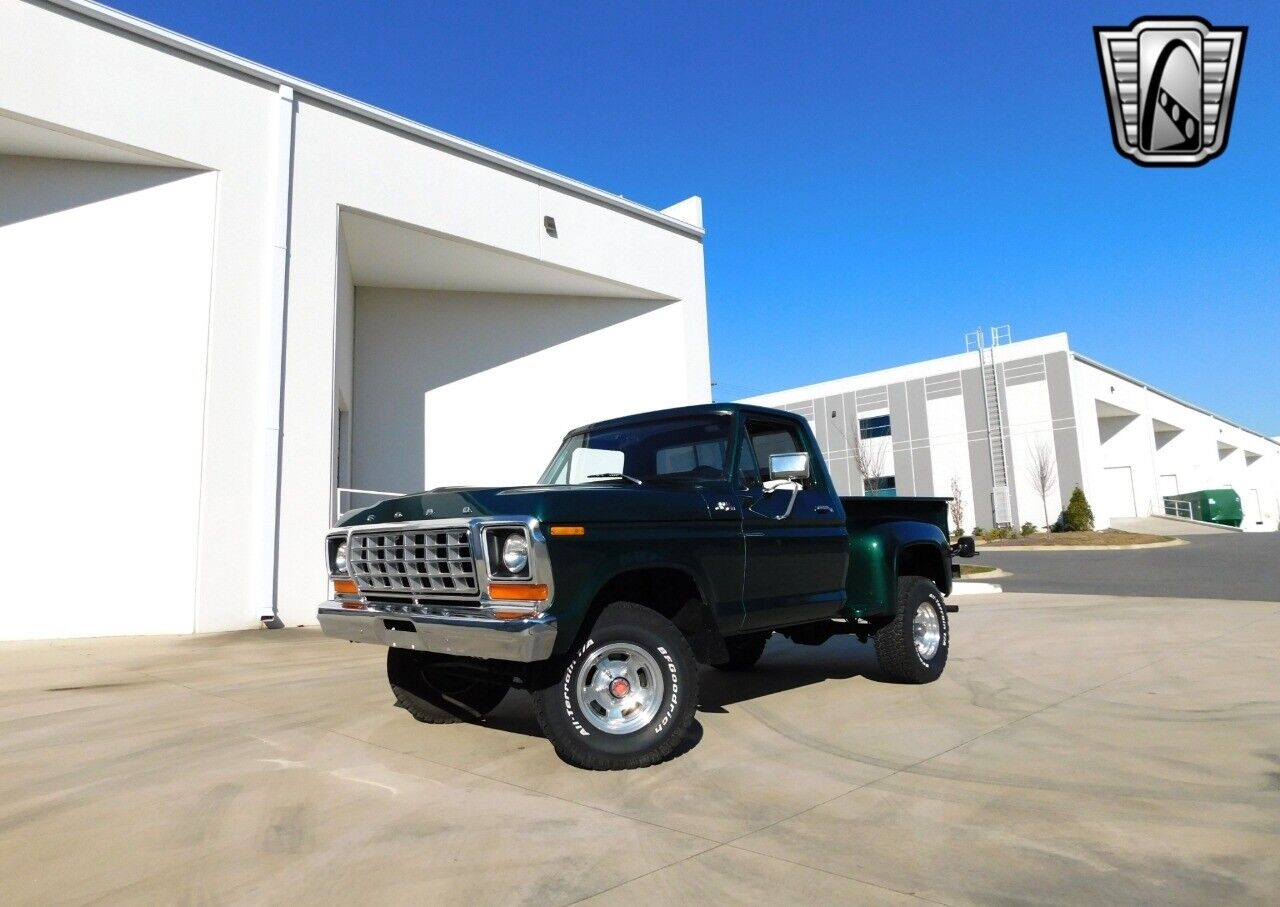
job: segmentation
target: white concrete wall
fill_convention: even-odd
[[[1223,487],[1234,488],[1241,497],[1245,515],[1243,528],[1249,531],[1274,531],[1280,518],[1280,444],[1246,430],[1078,359],[1073,363],[1073,378],[1082,412],[1080,421],[1091,486],[1086,489],[1096,516],[1101,519],[1120,508],[1110,499],[1103,469],[1128,466],[1132,471],[1138,516],[1163,513],[1163,484],[1176,483],[1180,493]],[[1106,418],[1108,404],[1137,413],[1132,420]],[[1157,447],[1156,424],[1181,428],[1181,432],[1163,432],[1163,445]],[[1113,437],[1104,441],[1101,436],[1118,427]],[[1095,413],[1103,411],[1101,431]]]
[[[18,558],[15,579],[40,599],[0,609],[0,639],[192,631],[195,626],[196,576],[209,307],[217,175],[176,169],[0,156],[0,273],[3,277],[2,335],[10,340],[0,361],[0,381],[7,390],[5,519],[0,524],[0,548]]]
[[[1018,524],[1029,522],[1043,529],[1056,521],[1062,509],[1057,457],[1054,447],[1053,426],[1046,381],[1007,386],[1005,390],[1009,444],[1007,454],[1010,485],[1017,505]],[[1038,487],[1036,460],[1043,448],[1051,465],[1053,481],[1043,500]]]
[[[268,288],[271,248],[269,225],[270,148],[276,87],[229,73],[138,40],[127,38],[72,14],[50,11],[20,0],[0,1],[0,33],[7,37],[0,59],[0,115],[13,114],[107,143],[174,159],[217,172],[213,275],[208,326],[208,382],[201,470],[200,545],[197,554],[196,629],[217,630],[255,625],[262,603],[254,600],[245,570],[244,532],[250,516],[247,498],[254,474],[255,419],[246,412],[258,389],[258,321]],[[66,473],[44,468],[25,478],[45,488],[55,488],[66,482]],[[65,627],[57,635],[78,635]]]
[[[973,484],[971,476],[968,438],[962,397],[957,395],[927,401],[927,413],[931,448],[934,492],[940,496],[953,497],[953,480],[957,482],[964,513],[961,527],[952,526],[968,533],[976,525]]]
[[[55,635],[233,629],[254,626],[272,604],[262,585],[254,583],[245,541],[276,518],[255,497],[270,400],[269,333],[261,331],[273,292],[273,264],[279,257],[273,188],[282,103],[276,74],[219,61],[93,21],[89,15],[22,0],[0,0],[0,33],[9,38],[0,59],[0,148],[6,120],[32,125],[68,141],[143,160],[186,167],[203,174],[103,202],[103,218],[117,225],[89,242],[72,220],[100,209],[20,226],[15,234],[49,228],[39,241],[5,239],[34,264],[65,263],[52,282],[62,300],[104,292],[89,277],[64,266],[72,247],[111,276],[120,262],[136,277],[125,294],[139,312],[153,305],[159,281],[176,279],[160,259],[182,262],[199,223],[203,262],[183,275],[203,288],[208,337],[203,345],[175,332],[174,354],[94,310],[85,320],[98,329],[96,351],[75,325],[57,325],[95,386],[121,408],[138,403],[130,393],[140,375],[182,399],[181,416],[151,411],[152,425],[135,425],[132,411],[121,417],[136,431],[176,431],[175,446],[190,444],[190,419],[204,417],[196,451],[188,451],[172,468],[199,483],[197,541],[187,545],[194,601],[153,590],[120,598],[120,607],[140,609],[138,618],[48,629]],[[676,300],[600,334],[626,350],[630,379],[654,388],[648,398],[666,405],[710,399],[702,251],[700,238],[626,203],[560,187],[560,179],[486,159],[357,112],[347,112],[299,86],[294,132],[282,476],[280,488],[278,602],[285,623],[308,623],[328,590],[317,552],[332,517],[338,411],[353,388],[354,281],[347,271],[339,222],[344,206],[553,268],[578,271]],[[85,513],[83,490],[58,496],[69,475],[80,485],[98,478],[51,456],[29,456],[19,479],[42,494],[36,498],[62,527]],[[53,450],[100,443],[101,420],[90,420],[91,432],[69,420],[49,442]],[[600,408],[567,394],[554,419],[556,429]],[[139,472],[110,450],[95,453],[113,475],[132,481]],[[23,311],[14,328],[53,330],[53,316]],[[107,369],[106,349],[128,349],[127,381]],[[600,338],[588,337],[570,351],[598,363]],[[194,401],[185,376],[200,361],[207,380]],[[541,224],[545,213],[558,219],[560,238],[549,245]],[[650,364],[641,381],[633,351],[649,344]],[[132,219],[109,207],[137,204],[150,208]],[[129,488],[117,500],[137,506],[139,491]],[[491,326],[495,332],[517,332],[518,323]],[[185,312],[188,297],[165,292]],[[37,272],[19,270],[28,288]],[[148,476],[181,485],[162,471]],[[94,528],[108,525],[96,510]]]
[[[444,485],[526,484],[535,482],[567,430],[584,423],[623,414],[683,404],[687,398],[682,351],[665,340],[681,331],[679,306],[650,301],[360,288],[356,305],[354,406],[355,450],[353,481],[356,487],[408,491]],[[520,326],[512,330],[494,330],[507,324]]]

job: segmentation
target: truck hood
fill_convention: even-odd
[[[639,486],[624,482],[586,485],[473,488],[443,488],[389,499],[372,506],[345,514],[338,524],[344,526],[436,519],[464,519],[483,516],[532,516],[544,522],[624,522],[683,521],[705,519],[709,516],[709,507],[703,491],[693,486],[650,484]]]

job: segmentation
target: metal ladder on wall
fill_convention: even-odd
[[[983,381],[988,440],[993,482],[992,498],[993,518],[997,527],[1007,527],[1012,525],[1011,497],[1003,415],[995,362],[995,348],[1010,343],[1011,331],[1008,325],[991,327],[991,344],[986,344],[983,330],[979,329],[966,335],[966,349],[979,353]]]

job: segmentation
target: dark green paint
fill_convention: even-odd
[[[586,526],[585,536],[546,538],[556,590],[552,609],[562,625],[556,649],[563,651],[572,644],[601,587],[628,571],[676,570],[693,582],[723,635],[839,617],[876,617],[893,611],[900,558],[923,547],[936,562],[939,587],[950,592],[950,559],[945,498],[839,498],[807,422],[791,413],[736,404],[716,404],[643,416],[719,413],[735,416],[735,437],[746,417],[777,419],[798,426],[811,455],[812,483],[799,497],[791,518],[772,521],[751,510],[749,502],[766,515],[786,504],[787,491],[768,498],[728,480],[636,485],[626,482],[587,485],[440,489],[391,499],[344,516],[342,526],[436,519],[531,516],[546,526],[566,523]],[[613,420],[584,428],[614,427],[628,420]],[[737,450],[728,474],[737,475]]]
[[[1166,497],[1166,499],[1186,502],[1191,505],[1192,518],[1201,521],[1239,528],[1242,524],[1244,515],[1241,498],[1235,490],[1228,488],[1219,488],[1186,493]]]

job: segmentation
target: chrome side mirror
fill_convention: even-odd
[[[810,476],[810,462],[808,453],[800,452],[770,454],[769,461],[769,470],[772,480],[791,480],[796,481],[807,480]]]

